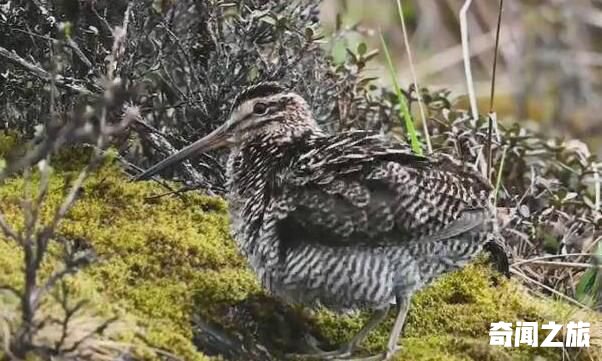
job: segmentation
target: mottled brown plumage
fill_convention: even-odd
[[[228,145],[231,150],[228,166],[228,198],[232,222],[232,233],[240,248],[266,289],[291,302],[324,306],[334,309],[365,308],[374,310],[374,316],[358,334],[339,350],[315,355],[323,358],[350,357],[357,345],[384,317],[393,302],[400,308],[385,353],[368,359],[389,359],[394,353],[412,295],[440,275],[463,266],[482,250],[484,245],[496,237],[494,218],[490,205],[491,186],[476,173],[449,157],[428,158],[413,154],[407,145],[385,141],[379,134],[363,131],[351,131],[328,136],[317,126],[306,103],[299,95],[288,92],[277,84],[269,83],[252,87],[237,98],[229,121],[211,134],[145,172],[142,177],[151,176],[172,163],[198,152]]]

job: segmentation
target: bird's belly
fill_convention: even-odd
[[[443,274],[454,271],[464,266],[472,260],[476,255],[480,253],[483,247],[482,235],[467,235],[459,237],[420,244],[410,250],[411,256],[415,259],[418,266],[418,271],[420,275],[421,283],[420,287],[427,285]]]
[[[472,259],[481,249],[480,245],[464,239],[449,239],[417,245],[384,247],[330,247],[322,245],[304,245],[289,250],[286,254],[283,265],[279,272],[277,285],[273,291],[290,302],[311,305],[321,305],[333,309],[379,308],[395,301],[396,296],[411,295],[443,274],[460,268]]]
[[[377,308],[390,303],[394,298],[396,262],[392,261],[390,256],[385,248],[331,247],[316,245],[304,245],[289,250],[285,257],[285,261],[280,274],[278,294],[291,302],[309,305],[320,305],[333,309]]]

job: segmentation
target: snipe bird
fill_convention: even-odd
[[[391,305],[396,304],[399,310],[384,353],[362,359],[367,360],[390,359],[398,348],[397,344],[413,294],[442,274],[459,268],[468,263],[494,236],[494,218],[490,205],[491,186],[479,174],[450,159],[417,156],[407,145],[385,141],[379,134],[366,131],[349,131],[333,135],[323,132],[314,119],[307,103],[301,96],[275,83],[263,83],[247,89],[236,98],[229,120],[211,133],[145,171],[138,179],[148,178],[169,166],[199,153],[222,147],[230,147],[227,169],[227,196],[234,238],[264,287],[272,293],[291,302],[314,306],[321,305],[334,310],[369,309],[374,311],[366,325],[339,350],[318,352],[310,356],[325,359],[351,357],[357,346],[385,317]]]

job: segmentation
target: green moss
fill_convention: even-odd
[[[344,342],[360,329],[368,317],[367,313],[343,316],[321,310],[311,316],[264,295],[254,276],[247,268],[229,235],[226,205],[222,199],[187,193],[185,199],[152,196],[165,191],[153,182],[130,182],[116,165],[107,165],[88,180],[80,200],[59,227],[59,235],[94,248],[99,258],[98,262],[69,280],[68,284],[77,297],[89,299],[97,314],[106,316],[117,315],[128,325],[117,337],[132,344],[138,354],[147,359],[158,359],[152,349],[161,349],[187,360],[207,360],[193,345],[192,317],[196,314],[245,340],[247,344],[262,344],[279,353],[302,350],[298,342],[305,333],[311,333],[331,348]],[[514,281],[507,281],[496,276],[481,262],[446,277],[414,296],[397,360],[531,360],[538,356],[548,360],[560,360],[562,353],[556,349],[529,348],[506,349],[488,346],[489,324],[496,321],[515,322],[519,320],[538,321],[574,319],[574,309],[561,302],[534,298]],[[0,237],[0,284],[22,287],[21,255],[13,244]],[[23,222],[18,199],[25,185],[22,178],[14,177],[0,187],[0,203],[9,223],[19,228]],[[65,180],[77,175],[67,166],[58,169],[51,180],[48,200],[40,215],[48,221],[64,196]],[[361,345],[365,354],[383,351],[394,318],[393,314]],[[52,257],[44,267],[42,277],[55,267],[60,256],[60,247],[51,252]],[[572,359],[600,360],[600,345]],[[19,304],[0,297],[0,308],[14,308]],[[600,317],[588,312],[580,318],[599,323]]]
[[[19,143],[19,136],[13,132],[7,131],[2,131],[0,134],[0,157],[5,157],[12,153],[11,152],[15,150],[16,147]]]
[[[193,296],[201,290],[206,291],[208,304],[216,300],[241,300],[249,290],[257,290],[256,280],[244,267],[244,260],[238,255],[229,237],[225,204],[222,200],[196,195],[187,196],[186,202],[173,198],[147,199],[150,195],[163,192],[158,186],[151,183],[134,183],[127,180],[116,166],[110,166],[102,169],[87,182],[79,201],[59,227],[59,234],[67,239],[79,240],[93,247],[101,261],[74,277],[72,282],[79,291],[79,296],[95,299],[105,314],[122,313],[134,318],[144,329],[145,341],[148,345],[180,355],[187,360],[200,360],[204,358],[192,344],[191,317],[193,306]],[[22,283],[21,259],[12,244],[4,239],[0,239],[0,282],[19,287]],[[0,188],[0,200],[9,222],[18,229],[23,224],[19,204],[19,197],[24,187],[23,178],[13,178]],[[49,196],[40,216],[47,222],[63,198],[65,180],[77,174],[61,170],[51,178]],[[48,262],[56,265],[60,253],[57,249],[56,257]],[[48,274],[53,267],[49,267],[43,274]]]
[[[55,169],[62,171],[76,171],[80,169],[89,162],[93,153],[93,147],[84,147],[80,145],[70,145],[65,145],[52,155],[52,164]],[[0,160],[6,161],[8,159],[19,159],[26,151],[35,147],[32,143],[24,140],[22,135],[10,130],[5,130],[0,132]]]

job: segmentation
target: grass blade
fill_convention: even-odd
[[[391,58],[389,50],[381,31],[379,32],[381,43],[383,48],[389,71],[400,105],[400,114],[404,120],[404,123],[407,130],[410,141],[411,147],[414,153],[419,155],[423,155],[421,144],[418,138],[408,106],[404,95],[401,91],[397,78],[397,74]]]
[[[492,136],[494,125],[496,128],[496,136],[497,134],[497,117],[494,110],[495,93],[496,75],[498,57],[502,15],[503,9],[503,0],[500,0],[499,5],[497,21],[495,41],[492,75],[490,94],[490,99],[488,119],[487,160],[487,177],[489,180],[491,176],[492,158]]]
[[[494,200],[493,205],[495,209],[496,207],[500,189],[501,187],[502,173],[503,173],[507,148],[508,147],[504,146],[502,152],[502,154],[498,170],[497,175],[496,183],[494,193]]]
[[[416,72],[414,66],[411,49],[409,42],[406,26],[405,24],[403,8],[401,2],[401,0],[397,0],[397,4],[398,14],[401,23],[404,41],[408,58],[410,69],[416,91],[423,129],[424,137],[428,154],[429,153],[432,153],[432,147],[428,127],[426,113],[425,113],[423,101],[418,82]]]
[[[600,293],[600,289],[602,286],[602,272],[597,268],[590,268],[583,274],[576,287],[575,294],[576,299],[589,306],[596,306],[601,300],[597,298]],[[602,262],[602,243],[600,243],[594,252],[594,265],[600,265]]]

